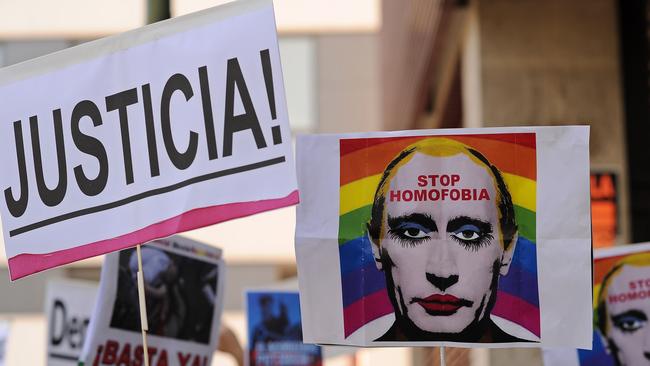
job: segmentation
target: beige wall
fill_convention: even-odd
[[[615,0],[518,0],[479,0],[477,4],[480,40],[480,74],[482,119],[485,126],[591,124],[591,154],[592,168],[605,167],[618,171],[620,187],[625,189],[626,181],[624,124],[622,110],[622,89],[620,80]],[[490,351],[491,365],[542,365],[539,350],[504,350]],[[622,191],[623,227],[621,242],[625,242],[628,236],[626,191]]]

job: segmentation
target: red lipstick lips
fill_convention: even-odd
[[[465,301],[452,295],[434,294],[422,299],[417,299],[416,302],[421,306],[429,313],[434,313],[437,315],[450,315],[456,312],[460,308],[467,305]]]

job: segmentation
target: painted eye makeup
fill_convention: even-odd
[[[388,217],[388,236],[399,242],[404,246],[414,246],[429,239],[430,239],[430,232],[438,231],[436,225],[429,215],[416,213],[408,215],[396,217]]]
[[[644,327],[647,322],[647,318],[643,312],[636,310],[630,310],[621,314],[612,316],[612,321],[614,326],[620,330],[625,333],[633,333],[640,329]]]
[[[466,249],[475,251],[488,244],[493,239],[492,232],[492,227],[490,223],[485,221],[465,216],[461,216],[450,220],[447,227],[447,231],[450,235],[451,238],[466,248]]]

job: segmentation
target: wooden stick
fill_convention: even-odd
[[[440,352],[440,364],[441,366],[445,366],[446,365],[445,358],[445,348],[444,346],[440,346],[439,348]]]
[[[144,279],[143,270],[141,250],[141,245],[136,245],[137,253],[138,265],[137,280],[140,314],[142,334],[144,366],[149,366],[149,361],[147,341],[147,336],[148,326],[145,293]]]

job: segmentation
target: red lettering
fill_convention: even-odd
[[[99,363],[101,355],[103,350],[103,346],[101,345],[99,346],[98,347],[97,353],[96,355],[93,364],[93,366],[99,366]]]
[[[148,354],[149,360],[152,360],[154,356],[157,352],[157,348],[153,347],[148,347]]]
[[[408,202],[412,201],[413,197],[413,192],[410,190],[404,190],[402,194],[402,199],[407,202]]]
[[[631,290],[635,290],[636,289],[636,285],[634,281],[630,281],[632,282],[629,282],[629,287]],[[594,178],[593,175],[592,178]]]
[[[462,194],[462,200],[470,200],[472,198],[471,195],[471,190],[469,189],[463,189],[461,190]]]
[[[459,199],[460,197],[460,193],[458,189],[451,189],[450,192],[450,198],[455,201]]]
[[[441,192],[442,200],[445,200],[448,195],[448,189],[442,189]]]
[[[426,201],[427,195],[427,194],[426,190],[416,190],[414,191],[415,195],[414,200],[417,201]]]
[[[160,354],[158,358],[157,366],[168,366],[168,360],[167,353],[165,349],[163,349]]]
[[[398,201],[399,203],[401,197],[400,192],[402,191],[398,190],[396,191],[390,191],[390,201]]]
[[[104,355],[102,359],[102,363],[110,365],[115,363],[116,361],[116,354],[118,350],[119,346],[119,344],[115,341],[111,340],[107,340]]]
[[[480,192],[478,200],[490,200],[488,192],[484,187]]]
[[[456,186],[454,185],[459,182],[460,178],[460,176],[455,174],[451,175],[451,182],[452,186]]]
[[[449,186],[450,182],[450,178],[449,175],[443,175],[440,177],[440,181],[441,185],[445,186]]]
[[[192,364],[192,366],[201,366],[200,362],[201,362],[200,358],[198,355],[194,357]]]
[[[418,177],[418,186],[423,187],[427,185],[427,177],[425,175],[421,175],[419,176]]]
[[[616,296],[612,295],[611,294],[608,298],[608,302],[611,304],[612,303],[616,303],[617,301],[617,300]]]
[[[189,366],[188,364],[191,357],[191,354],[184,355],[183,353],[179,352],[178,351],[177,356],[180,363],[180,366]]]
[[[130,366],[131,362],[131,354],[130,356],[131,347],[129,343],[126,343],[123,348],[118,360],[116,364],[118,366]]]
[[[143,349],[144,348],[140,345],[136,347],[134,351],[134,357],[133,366],[142,366],[143,362],[144,353]]]
[[[429,190],[428,195],[429,200],[433,201],[437,201],[439,198],[439,191],[434,189],[430,189],[432,190]]]
[[[434,186],[436,185],[436,179],[440,176],[438,175],[428,175],[428,177],[431,181],[431,185]]]

